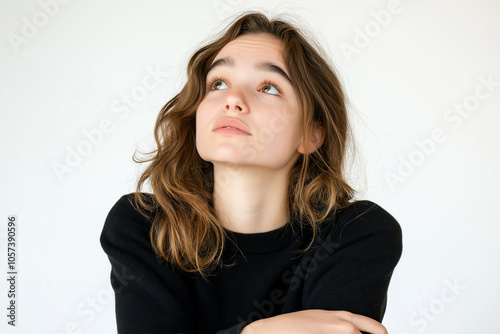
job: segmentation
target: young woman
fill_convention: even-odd
[[[119,199],[107,216],[100,241],[112,264],[111,281],[115,293],[118,333],[360,333],[387,333],[381,322],[385,311],[389,281],[402,252],[402,238],[399,223],[380,206],[368,201],[352,201],[354,190],[345,182],[343,170],[349,130],[344,92],[332,67],[312,44],[291,24],[278,20],[270,20],[261,13],[248,13],[239,17],[216,39],[196,52],[189,61],[187,82],[182,90],[164,106],[158,117],[155,128],[156,149],[150,158],[139,162],[151,162],[139,180],[136,191]],[[140,192],[145,181],[150,182],[154,194]]]

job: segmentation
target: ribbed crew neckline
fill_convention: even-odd
[[[229,248],[233,250],[238,249],[246,255],[249,254],[264,254],[278,251],[290,245],[294,241],[295,237],[289,221],[285,225],[277,229],[266,232],[254,233],[245,233],[235,232],[224,228],[227,233],[229,238],[228,243]],[[237,249],[232,240],[236,242],[238,248]]]

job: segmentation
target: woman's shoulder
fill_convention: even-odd
[[[137,218],[137,215],[143,216],[139,210],[139,203],[137,203],[135,197],[135,193],[129,193],[121,196],[112,207],[107,216],[118,217]],[[154,195],[147,193],[140,193],[144,201],[149,204],[153,204]],[[149,211],[142,209],[143,212],[151,215]]]
[[[101,237],[101,241],[104,238],[118,238],[135,235],[145,234],[149,233],[154,217],[153,213],[142,208],[140,208],[139,203],[136,203],[134,193],[130,193],[121,196],[115,203],[110,210],[105,220]],[[148,204],[152,203],[153,195],[146,193],[141,193],[141,195]]]
[[[354,247],[360,252],[370,252],[375,251],[380,252],[381,249],[385,249],[399,259],[402,252],[402,230],[398,221],[387,211],[381,206],[369,200],[360,200],[351,203],[347,206],[341,209],[336,210],[333,218],[329,220],[329,229],[327,233],[325,242],[334,244],[336,248]]]
[[[361,200],[350,203],[347,207],[336,211],[336,215],[335,224],[341,225],[340,227],[344,228],[351,224],[352,224],[354,228],[359,227],[363,227],[364,230],[368,230],[373,232],[378,231],[393,231],[401,233],[401,227],[398,221],[391,214],[378,204],[368,200]]]

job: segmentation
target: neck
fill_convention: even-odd
[[[261,233],[277,229],[284,226],[289,221],[288,210],[288,173],[284,173],[282,169],[274,170],[237,165],[214,164],[214,209],[223,226],[232,232],[247,233]]]

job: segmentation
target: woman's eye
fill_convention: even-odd
[[[226,83],[222,80],[218,79],[220,80],[215,80],[211,85],[211,89],[214,90],[228,89],[229,88]]]
[[[273,95],[280,95],[281,93],[278,88],[276,88],[273,84],[267,83],[261,88],[261,90],[262,92]]]

